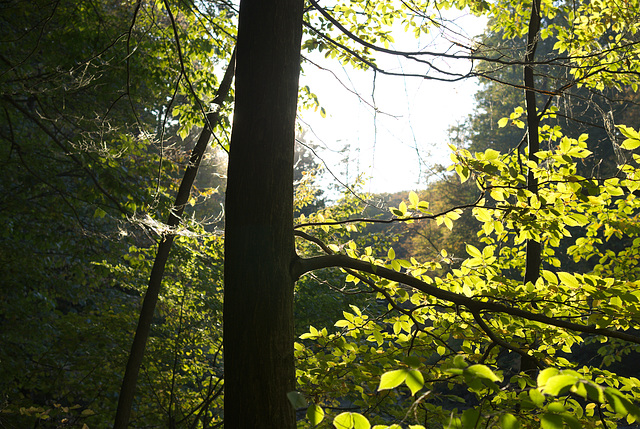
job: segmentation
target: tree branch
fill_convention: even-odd
[[[292,275],[296,279],[307,272],[319,269],[334,267],[347,269],[348,268],[372,274],[393,281],[407,285],[426,294],[467,308],[471,313],[488,312],[501,313],[577,332],[596,335],[601,335],[634,343],[640,345],[640,337],[623,332],[570,322],[562,319],[558,319],[489,301],[481,301],[450,291],[440,289],[417,278],[368,262],[351,258],[345,255],[335,254],[304,259],[298,258],[292,262]]]
[[[334,225],[338,225],[354,223],[381,223],[388,224],[398,222],[404,222],[418,220],[430,219],[432,220],[456,210],[468,208],[479,207],[478,204],[484,197],[484,193],[481,194],[474,203],[460,206],[455,206],[436,214],[428,214],[417,216],[399,218],[397,217],[389,219],[356,218],[338,221],[320,222],[311,222],[299,224],[294,226],[295,231],[296,230],[303,227],[314,226],[321,226],[325,225],[329,226]],[[500,207],[492,207],[490,208],[500,209]]]
[[[506,349],[513,351],[519,354],[523,359],[530,360],[534,361],[537,367],[542,368],[540,364],[537,359],[530,355],[525,351],[518,347],[509,343],[496,335],[495,333],[482,318],[479,312],[471,312],[476,322],[492,341],[492,344],[496,344],[501,346]]]

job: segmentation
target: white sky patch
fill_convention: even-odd
[[[320,146],[319,154],[341,181],[351,184],[360,173],[369,179],[365,190],[373,193],[420,189],[426,185],[430,166],[437,164],[449,165],[448,128],[472,113],[474,105],[473,95],[478,88],[478,80],[470,79],[453,82],[444,82],[413,77],[386,76],[379,73],[355,71],[348,66],[342,67],[336,60],[325,59],[323,53],[314,53],[309,59],[331,71],[322,70],[307,62],[300,85],[308,85],[318,97],[321,105],[326,109],[327,117],[323,119],[318,112],[304,111],[301,118],[312,129],[305,137]],[[407,51],[427,50],[441,52],[451,47],[451,43],[434,31],[433,36],[417,39],[400,28],[392,34],[396,41],[391,48]],[[457,35],[449,33],[449,38],[466,45],[470,44],[469,39],[483,32],[486,20],[465,14],[455,19]],[[378,60],[378,66],[387,71],[435,75],[425,64],[419,64],[399,56],[381,55]],[[436,59],[425,57],[441,69],[465,74],[470,71],[472,64],[466,60]],[[469,54],[456,46],[449,53]],[[345,86],[359,95],[362,99],[345,88]],[[377,114],[372,105],[378,108]]]

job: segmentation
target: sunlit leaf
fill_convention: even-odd
[[[542,387],[542,391],[547,394],[554,396],[558,395],[562,392],[568,391],[570,387],[574,385],[579,380],[576,376],[568,374],[559,374],[548,379]]]
[[[324,418],[324,410],[319,405],[313,404],[307,408],[306,416],[311,424],[315,426],[321,423]]]
[[[403,369],[399,369],[384,373],[381,377],[380,382],[378,389],[379,391],[381,390],[392,389],[398,386],[404,382],[407,376],[407,370]]]
[[[358,413],[344,412],[335,417],[333,424],[336,429],[368,429],[371,427],[369,422],[365,417]]]
[[[407,372],[405,382],[407,386],[411,390],[411,394],[414,395],[418,391],[424,386],[424,379],[422,374],[419,370],[415,369],[411,369]]]
[[[502,429],[518,429],[520,428],[520,424],[516,417],[509,413],[505,413],[507,414],[503,414],[500,418],[500,425]]]
[[[472,365],[465,369],[465,373],[472,375],[476,377],[486,379],[495,382],[500,381],[500,378],[488,367],[484,365],[480,364]]]

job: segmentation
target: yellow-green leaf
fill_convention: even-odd
[[[365,417],[358,413],[345,412],[340,414],[334,419],[333,424],[335,428],[340,429],[368,429],[371,427],[369,422]]]
[[[406,375],[405,383],[410,390],[412,395],[413,395],[424,386],[424,379],[422,374],[419,370],[415,369],[410,369]]]
[[[311,424],[315,426],[321,423],[324,418],[324,410],[319,405],[313,404],[307,408],[306,415]]]
[[[381,377],[380,383],[377,391],[383,390],[392,389],[398,386],[404,382],[407,376],[407,370],[399,369],[400,370],[395,370],[384,373]]]
[[[409,199],[410,203],[414,206],[417,206],[419,202],[419,198],[417,194],[413,191],[411,191],[409,195]]]

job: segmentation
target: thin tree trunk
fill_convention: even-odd
[[[149,335],[151,325],[160,290],[165,267],[175,235],[170,232],[161,238],[151,272],[148,286],[140,313],[139,319],[122,383],[119,398],[114,424],[114,429],[123,429],[127,427],[129,421],[134,398],[138,375]],[[191,189],[197,173],[199,166],[212,134],[212,130],[220,117],[217,111],[207,116],[208,124],[206,124],[193,150],[178,191],[174,205],[169,215],[167,225],[172,229],[179,225],[184,208],[188,201]],[[221,107],[224,100],[228,95],[234,75],[235,55],[234,51],[222,81],[218,89],[214,103]]]
[[[294,254],[293,230],[293,160],[302,24],[303,0],[242,0],[240,7],[237,48],[236,99],[230,152],[226,198],[225,244],[224,345],[225,386],[224,413],[225,427],[232,428],[286,429],[295,427],[295,414],[286,394],[295,389],[295,374],[293,350],[293,280],[290,270]]]
[[[540,14],[540,0],[534,0],[532,3],[525,58],[524,76],[528,134],[528,159],[537,163],[539,158],[535,155],[539,150],[539,120],[536,105],[536,98],[533,63],[535,60],[535,55],[539,34],[541,17]],[[539,242],[535,240],[528,240],[526,248],[526,265],[524,282],[535,282],[538,278],[540,274],[541,258],[541,246]],[[535,194],[538,194],[538,182],[529,168],[527,180],[527,184],[528,190]]]
[[[536,103],[536,96],[533,64],[535,60],[535,55],[539,34],[541,17],[540,12],[540,0],[533,0],[532,2],[525,57],[524,77],[528,135],[528,159],[537,163],[539,158],[535,155],[539,150],[539,121]],[[538,240],[528,239],[526,246],[526,256],[524,282],[536,282],[540,275],[542,245]],[[522,356],[520,370],[533,375],[538,367],[537,361],[532,357]],[[538,191],[538,182],[529,168],[527,179],[527,187],[529,191],[537,195]]]

